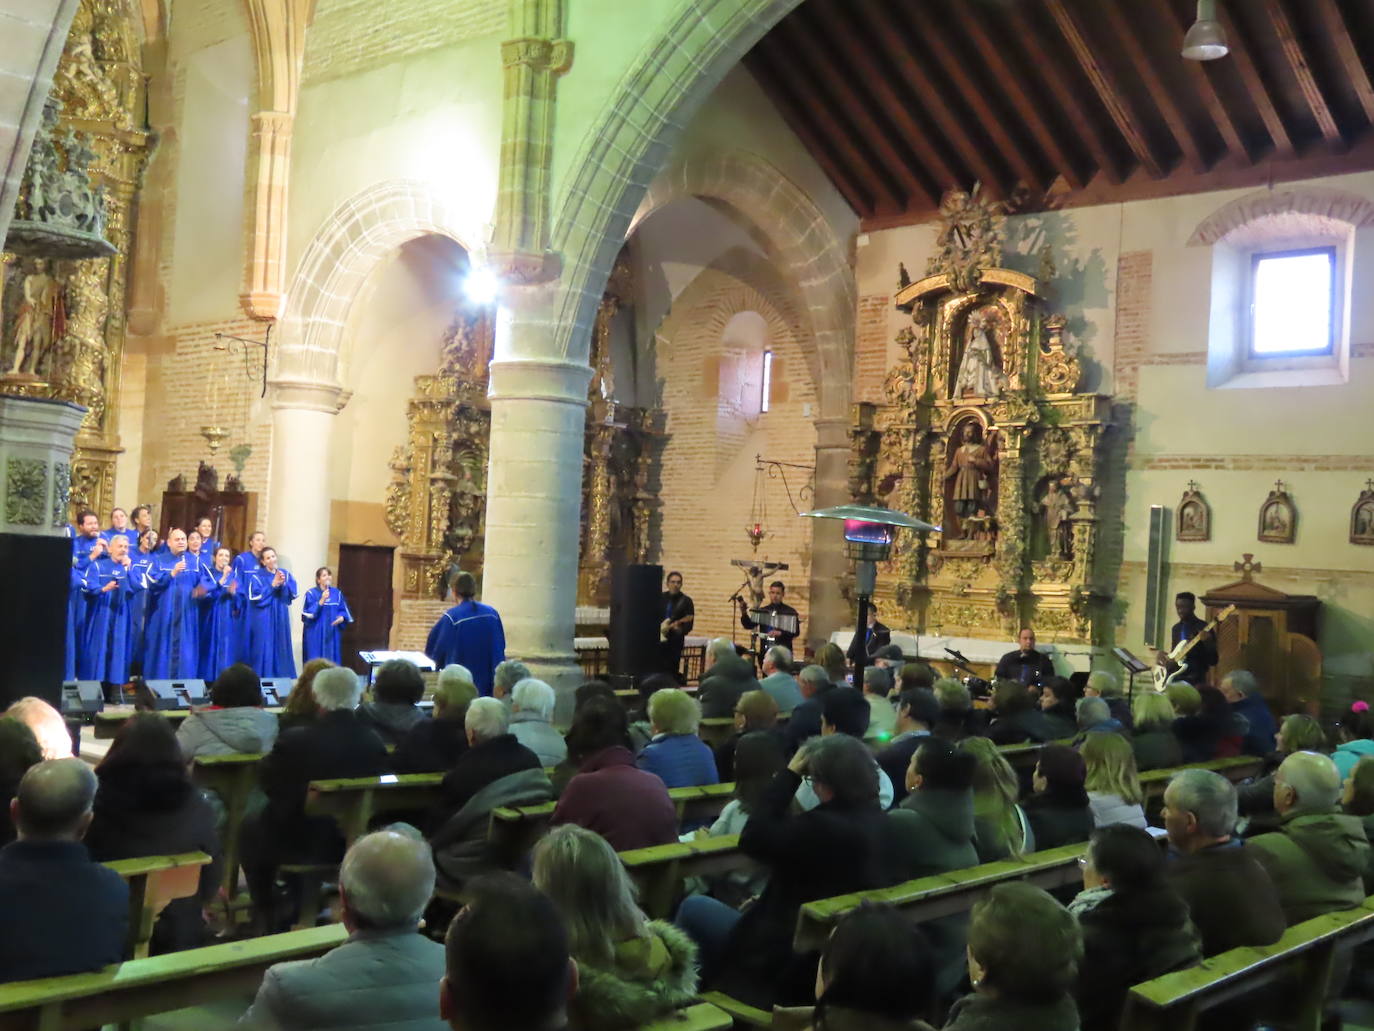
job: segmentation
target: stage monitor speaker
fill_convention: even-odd
[[[1144,616],[1144,637],[1147,647],[1158,648],[1165,645],[1166,632],[1163,614],[1165,582],[1164,577],[1164,568],[1167,558],[1169,522],[1168,511],[1164,506],[1152,505],[1149,511],[1148,546],[1146,574],[1146,592]]]
[[[71,680],[63,683],[60,711],[65,715],[83,713],[98,713],[104,709],[104,695],[101,682],[92,680]]]
[[[153,696],[157,710],[169,710],[188,709],[197,704],[204,704],[207,700],[206,686],[204,680],[191,678],[179,678],[177,679],[149,679],[144,682]]]
[[[280,707],[284,705],[294,683],[291,678],[262,678],[261,686],[266,705],[270,707]]]
[[[610,643],[609,662],[611,674],[640,677],[660,670],[659,630],[663,614],[660,610],[663,570],[659,565],[636,564],[619,567],[613,573],[609,636]]]

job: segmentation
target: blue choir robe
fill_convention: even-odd
[[[133,596],[143,589],[138,576],[132,575],[132,565],[128,568],[107,557],[88,564],[83,580],[83,592],[87,600],[87,611],[84,631],[78,652],[77,673],[80,679],[112,684],[124,684],[129,680],[133,658]],[[112,590],[102,590],[111,581],[118,585]]]
[[[260,560],[248,550],[233,557],[231,567],[238,579],[240,598],[239,604],[235,609],[235,661],[252,664],[249,654],[248,637],[247,587],[250,574],[261,568]]]
[[[304,626],[302,640],[302,658],[305,663],[315,658],[324,658],[336,664],[341,664],[341,634],[343,626],[354,622],[345,598],[336,587],[331,587],[328,602],[321,603],[322,589],[316,586],[309,589],[304,596],[302,618]],[[345,622],[336,626],[334,621],[342,615]]]
[[[202,541],[201,554],[206,557],[206,565],[213,569],[215,551],[221,546],[219,541],[212,537]]]
[[[168,554],[155,557],[143,576],[144,585],[150,595],[146,616],[142,671],[145,678],[162,679],[181,677],[194,678],[199,676],[199,603],[194,591],[201,585],[202,571],[193,556]],[[186,568],[176,575],[171,571],[183,560]]]
[[[78,656],[85,627],[88,608],[87,599],[82,589],[86,570],[91,563],[90,552],[97,538],[84,537],[73,530],[69,534],[72,547],[72,560],[67,611],[67,621],[64,638],[65,653],[64,668],[64,680],[74,680],[77,674]]]
[[[145,589],[136,592],[132,600],[133,640],[133,657],[135,665],[141,668],[146,638],[145,634],[148,610],[151,603],[151,596]],[[146,575],[154,560],[154,554],[140,551],[131,551],[130,555],[131,561],[130,574],[136,577],[141,586],[146,584]]]
[[[495,667],[505,659],[505,642],[503,626],[499,615],[493,607],[469,599],[450,609],[440,617],[430,632],[424,652],[440,669],[451,663],[461,664],[470,670],[475,685],[482,695],[491,695]]]
[[[246,594],[242,584],[231,568],[224,571],[205,570],[201,579],[207,593],[201,598],[201,665],[200,676],[208,683],[212,682],[224,669],[238,661],[238,641],[239,613],[243,606]],[[235,587],[234,592],[228,589],[231,584]]]
[[[297,594],[297,585],[291,574],[286,571],[284,583],[278,587],[273,586],[274,573],[260,566],[247,576],[246,622],[248,662],[261,677],[296,677],[296,672],[291,640],[289,606]]]
[[[127,527],[122,530],[118,530],[112,527],[100,531],[100,536],[104,538],[107,542],[115,536],[120,535],[125,536],[129,543],[129,553],[132,558],[138,548],[137,537],[137,531],[131,527]]]

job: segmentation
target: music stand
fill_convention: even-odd
[[[1113,647],[1112,652],[1113,656],[1121,663],[1129,675],[1128,686],[1128,703],[1133,704],[1134,678],[1136,674],[1148,671],[1150,667],[1124,647]]]

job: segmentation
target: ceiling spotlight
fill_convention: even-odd
[[[1216,17],[1216,0],[1197,0],[1196,19],[1185,35],[1180,55],[1186,59],[1201,61],[1213,60],[1226,56],[1229,49],[1224,29]]]
[[[500,284],[495,272],[487,265],[475,265],[467,274],[464,284],[464,291],[469,301],[480,306],[489,305],[496,300]]]

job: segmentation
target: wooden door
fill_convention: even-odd
[[[341,544],[335,582],[346,598],[355,622],[345,626],[341,640],[341,656],[344,664],[358,672],[367,672],[367,666],[358,657],[358,651],[388,649],[393,615],[393,595],[392,584],[394,548],[379,546]]]

